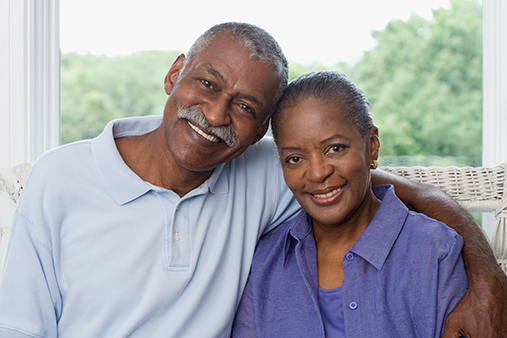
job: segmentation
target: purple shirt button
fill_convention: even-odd
[[[345,256],[347,260],[352,261],[354,258],[354,254],[350,252],[348,252]]]
[[[349,307],[352,311],[353,310],[357,309],[358,305],[356,302],[351,302],[349,303]]]

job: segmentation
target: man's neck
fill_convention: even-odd
[[[165,141],[161,139],[163,132],[158,129],[149,133],[139,136],[115,139],[117,148],[121,156],[128,167],[142,179],[151,184],[171,190],[182,197],[192,190],[201,185],[204,181],[210,177],[212,170],[201,172],[197,172],[186,169],[179,165],[172,157],[165,145]]]

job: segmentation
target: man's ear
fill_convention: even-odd
[[[269,127],[269,121],[268,121],[264,123],[259,130],[252,143],[250,144],[252,145],[256,143],[262,139],[262,138],[266,133]]]
[[[186,57],[182,52],[176,59],[173,63],[164,80],[164,90],[168,96],[171,92],[181,71],[183,68],[185,61]]]
[[[370,128],[369,141],[370,139],[370,152],[371,160],[377,160],[379,156],[380,141],[378,135],[378,129],[375,125]]]

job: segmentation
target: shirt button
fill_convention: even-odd
[[[178,204],[176,208],[176,211],[179,211],[180,209],[180,205]]]
[[[179,241],[181,238],[181,236],[177,231],[174,235],[174,239],[177,241]]]
[[[348,252],[345,256],[347,260],[351,261],[354,260],[354,254],[350,252]]]
[[[349,303],[349,307],[352,311],[353,310],[357,309],[358,305],[356,302],[351,302]]]

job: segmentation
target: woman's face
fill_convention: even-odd
[[[379,143],[377,128],[372,126],[367,142],[360,134],[356,127],[344,118],[339,104],[324,103],[314,98],[309,98],[285,109],[278,125],[277,144],[286,183],[300,204],[315,222],[325,225],[336,225],[360,220],[362,211],[369,206],[372,198],[364,198],[368,192],[371,196],[370,165],[378,156]]]

